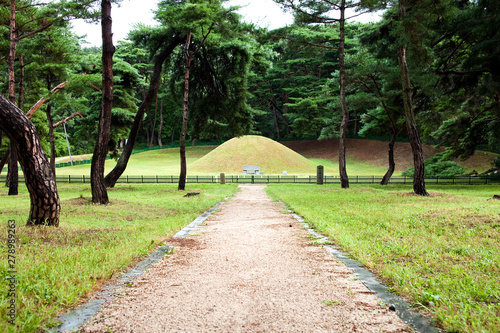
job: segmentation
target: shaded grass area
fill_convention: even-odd
[[[346,169],[349,176],[382,176],[386,173],[387,169],[386,167],[375,166],[371,165],[367,162],[361,162],[348,158],[346,164]],[[316,165],[324,165],[324,174],[326,175],[339,176],[339,167],[338,160],[336,161],[326,159],[314,158],[309,159]],[[400,176],[400,172],[395,172],[393,176]]]
[[[60,228],[36,227],[25,227],[29,206],[29,194],[24,186],[20,186],[20,195],[16,197],[6,196],[7,190],[0,190],[0,217],[3,221],[0,228],[0,240],[3,245],[3,258],[0,263],[0,279],[5,282],[10,271],[7,261],[7,221],[16,220],[16,259],[15,266],[17,282],[16,291],[16,319],[14,327],[7,322],[7,305],[10,299],[7,294],[7,282],[0,285],[0,332],[33,332],[56,325],[56,317],[75,305],[77,302],[140,258],[146,255],[166,239],[191,222],[202,213],[235,191],[235,185],[198,185],[189,187],[189,192],[201,192],[198,196],[184,198],[185,192],[176,191],[176,185],[150,185],[118,186],[109,191],[111,205],[99,206],[91,204],[90,186],[82,184],[70,185],[58,185],[62,204]]]
[[[341,248],[375,272],[397,293],[407,297],[416,308],[432,316],[437,324],[450,332],[500,332],[500,200],[490,200],[494,194],[500,194],[500,186],[478,186],[450,187],[428,186],[431,197],[413,196],[410,186],[353,186],[345,191],[333,186],[289,185],[269,185],[268,190],[272,196],[283,201],[293,210],[304,217],[308,223],[321,233],[328,236]]]

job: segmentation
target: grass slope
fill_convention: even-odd
[[[191,173],[212,173],[241,174],[243,165],[249,165],[260,166],[260,170],[267,174],[281,174],[284,170],[291,174],[315,174],[316,170],[316,164],[290,149],[275,141],[261,136],[249,135],[238,138],[234,138],[224,143],[208,154],[195,162],[190,167]]]

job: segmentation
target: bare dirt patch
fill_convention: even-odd
[[[355,160],[368,163],[373,166],[388,166],[388,141],[384,141],[363,139],[346,139],[346,153],[347,157]],[[338,139],[322,140],[283,141],[282,144],[307,158],[317,158],[326,159],[338,161],[338,148],[339,144]],[[466,161],[454,160],[465,167],[470,171],[476,170],[480,172],[484,171],[491,167],[491,163],[497,155],[492,153],[478,151]],[[413,158],[410,144],[406,142],[395,142],[394,155],[397,171],[403,171],[413,166]],[[423,152],[425,160],[435,154],[444,150],[444,148],[436,148],[433,145],[423,144]]]
[[[309,233],[290,215],[282,213],[284,207],[268,198],[262,185],[242,185],[240,191],[203,225],[196,229],[196,235],[180,240],[172,239],[167,242],[174,245],[175,251],[158,262],[131,287],[124,289],[123,294],[94,317],[92,321],[80,330],[83,332],[323,332],[410,332],[406,324],[363,285],[344,264],[337,261],[324,249],[319,246],[309,246]]]

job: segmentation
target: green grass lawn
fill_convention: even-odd
[[[11,298],[7,296],[8,284],[2,283],[0,289],[0,332],[35,332],[55,325],[57,316],[75,305],[79,300],[98,288],[104,282],[113,277],[191,222],[203,212],[235,191],[235,185],[188,185],[188,191],[202,192],[199,196],[184,198],[185,192],[176,191],[176,185],[149,185],[135,184],[131,186],[118,185],[109,191],[111,203],[106,206],[91,205],[90,201],[91,193],[89,184],[58,184],[62,208],[59,228],[25,226],[29,209],[29,195],[25,186],[20,186],[20,196],[8,197],[6,188],[0,188],[0,215],[3,221],[0,228],[0,238],[4,251],[3,259],[0,263],[0,279],[6,282],[10,272],[7,259],[7,221],[16,220],[16,257],[15,268],[17,272],[16,301],[17,316],[14,327],[8,323],[6,306]]]
[[[132,155],[124,175],[135,176],[169,176],[171,175],[178,176],[180,172],[180,161],[178,148],[167,148],[169,149],[155,150],[138,153]],[[385,174],[387,168],[381,167],[375,167],[368,164],[353,160],[348,159],[347,164],[347,171],[349,176],[381,176]],[[213,175],[213,172],[206,172],[197,170],[194,172],[190,169],[190,165],[213,150],[214,146],[187,147],[188,175]],[[76,165],[72,167],[64,167],[56,169],[56,174],[62,176],[70,175],[73,176],[90,175],[90,164],[84,165]],[[325,175],[339,176],[338,162],[324,159],[312,158],[311,161],[316,165],[323,165],[325,168]],[[310,173],[304,173],[303,169],[296,172],[293,170],[287,170],[289,175],[301,175],[306,174],[315,175],[315,171],[313,167]],[[116,160],[106,160],[106,175],[116,164]],[[401,173],[395,172],[394,176],[399,176]]]
[[[431,197],[414,196],[410,186],[355,186],[343,191],[337,186],[289,185],[269,185],[268,191],[274,197],[284,201],[290,208],[302,216],[318,231],[329,236],[334,244],[346,251],[377,274],[397,293],[406,297],[420,310],[431,315],[439,326],[450,332],[500,332],[500,201],[490,199],[495,194],[500,194],[500,186],[428,186]]]
[[[180,160],[178,148],[168,148],[159,150],[152,150],[131,155],[127,168],[123,175],[136,176],[174,175],[178,176],[180,172]],[[216,146],[196,146],[192,147],[186,147],[187,162],[188,166],[214,149]],[[56,169],[56,175],[90,175],[91,164],[85,164],[59,168]],[[105,166],[105,174],[111,171],[116,164],[116,160],[107,160]]]

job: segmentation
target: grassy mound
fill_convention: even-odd
[[[260,170],[267,174],[282,174],[283,171],[293,174],[314,174],[316,171],[316,165],[308,159],[279,143],[275,141],[261,136],[250,135],[238,138],[234,138],[226,142],[192,164],[188,173],[212,173],[241,174],[243,166],[248,165],[260,166]]]

